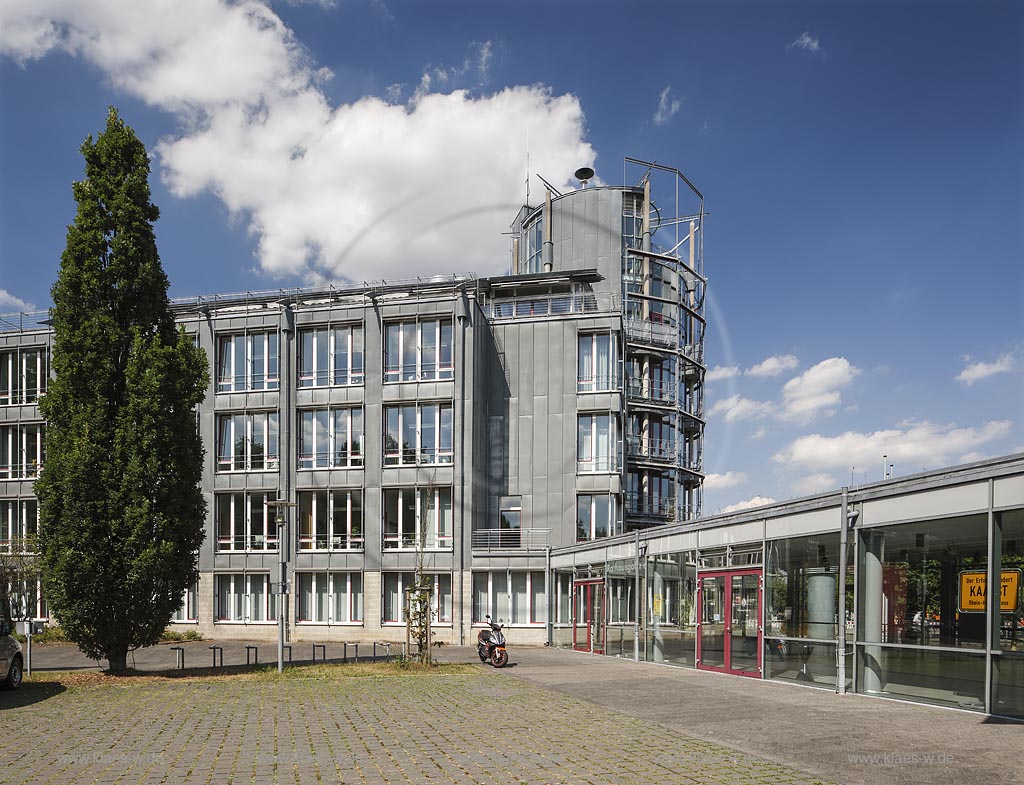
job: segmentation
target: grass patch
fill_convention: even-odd
[[[280,680],[309,680],[336,681],[351,678],[400,678],[406,676],[446,676],[479,673],[479,668],[465,664],[443,664],[428,666],[411,663],[325,663],[288,665],[282,674],[278,674],[276,664],[255,666],[229,666],[222,668],[193,668],[155,672],[145,671],[130,671],[122,676],[113,676],[104,671],[93,670],[81,671],[37,671],[25,679],[25,685],[40,684],[55,684],[68,688],[95,687],[129,687],[172,682],[204,682],[245,681],[273,682]]]

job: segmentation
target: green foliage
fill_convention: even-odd
[[[206,356],[175,326],[167,295],[168,282],[157,252],[153,224],[160,212],[150,201],[149,160],[144,146],[111,108],[104,132],[83,144],[86,178],[72,185],[78,212],[69,230],[58,279],[53,288],[53,383],[39,405],[47,421],[47,459],[35,489],[40,502],[40,539],[46,595],[50,609],[70,639],[92,658],[109,660],[111,672],[123,672],[128,651],[157,642],[197,572],[196,559],[204,535],[205,501],[199,488],[203,453],[193,410],[203,399],[208,382]]]
[[[183,633],[172,629],[167,629],[160,635],[160,641],[165,642],[202,641],[204,636],[196,630],[190,629]]]

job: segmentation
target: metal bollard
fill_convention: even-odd
[[[391,663],[391,643],[389,642],[384,643],[385,649],[385,654],[386,662]]]
[[[223,647],[215,644],[208,647],[212,651],[213,661],[213,666],[214,668],[218,667],[218,655],[219,653],[220,667],[223,667]]]
[[[372,656],[371,661],[376,663],[377,657],[377,643],[375,640],[372,645]]]
[[[348,646],[348,642],[344,642],[343,645],[343,663],[347,663],[348,659],[347,650]]]
[[[246,650],[246,661],[247,667],[250,663],[250,652],[252,652],[254,656],[254,663],[252,664],[258,665],[258,645],[248,644],[245,646]]]
[[[359,658],[359,645],[360,644],[356,643],[354,644],[355,650],[355,661],[358,662]]]
[[[287,650],[288,662],[291,663],[292,661],[292,646],[289,644],[284,644],[283,649]]]
[[[174,646],[169,649],[175,652],[176,658],[176,669],[184,669],[184,648],[180,646]]]

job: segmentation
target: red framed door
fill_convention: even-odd
[[[603,655],[605,647],[605,588],[603,579],[574,580],[573,625],[573,649],[581,651],[586,651]]]
[[[698,597],[697,668],[755,677],[761,677],[763,647],[762,630],[762,575],[760,569],[707,572],[698,573]]]

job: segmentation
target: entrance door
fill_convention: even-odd
[[[736,570],[700,574],[698,589],[698,605],[700,609],[697,656],[699,668],[750,676],[761,677],[762,652],[761,605],[761,570]]]
[[[581,651],[587,651],[597,654],[603,654],[605,647],[605,588],[603,579],[574,581],[573,624],[573,649]]]

